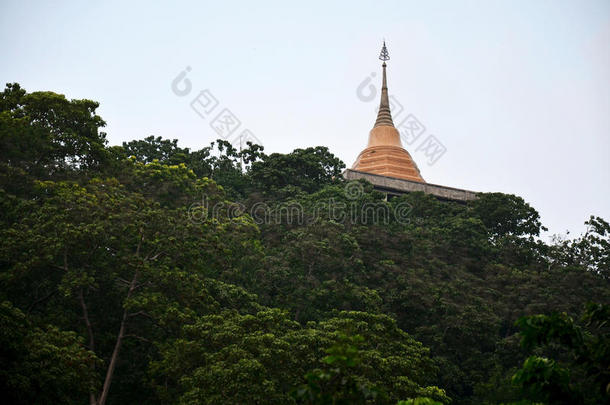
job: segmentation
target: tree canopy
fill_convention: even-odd
[[[5,403],[176,404],[233,403],[384,404],[609,403],[608,332],[610,225],[602,217],[590,216],[586,233],[573,239],[540,240],[543,227],[538,212],[519,196],[498,193],[480,194],[477,200],[466,204],[440,200],[419,192],[388,199],[365,181],[347,182],[340,176],[345,164],[323,146],[266,154],[261,145],[248,144],[240,151],[223,139],[197,151],[177,145],[178,141],[152,136],[109,147],[93,100],[71,100],[51,92],[28,93],[14,82],[0,94],[0,395]]]

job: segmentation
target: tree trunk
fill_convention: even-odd
[[[126,324],[129,317],[127,310],[124,310],[123,316],[114,349],[110,360],[102,390],[97,405],[105,405],[111,384],[119,353],[125,334]],[[137,284],[138,270],[136,270],[133,278],[130,284],[130,287],[127,295],[126,300],[130,298]]]
[[[94,337],[92,327],[89,317],[87,307],[84,298],[82,286],[79,290],[78,296],[83,315],[83,319],[85,323],[89,340],[89,350],[95,354],[95,350]],[[67,252],[65,249],[63,256],[63,267],[65,272],[68,273],[68,263]],[[97,401],[93,392],[90,392],[89,401],[91,405],[97,405]],[[94,370],[95,368],[95,361],[89,366]]]
[[[82,287],[79,291],[79,299],[83,314],[83,317],[86,327],[89,338],[89,350],[95,353],[94,335],[93,334],[92,326],[89,319],[87,307],[85,302]],[[96,405],[95,393],[91,392],[90,395],[90,405]],[[90,366],[93,371],[95,368],[95,362],[92,362],[91,366]]]

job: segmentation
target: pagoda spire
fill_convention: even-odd
[[[382,80],[382,88],[380,105],[378,115],[374,127],[383,126],[387,126],[394,127],[390,109],[389,99],[388,94],[386,74],[386,61],[390,59],[389,54],[386,47],[385,41],[384,40],[382,49],[380,53],[379,59],[383,61],[382,67],[383,71]]]

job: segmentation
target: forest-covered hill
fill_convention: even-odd
[[[51,92],[28,92],[10,83],[0,95],[0,395],[6,404],[125,404],[314,403],[447,404],[548,403],[583,404],[610,403],[610,288],[610,224],[600,217],[586,218],[589,232],[573,239],[539,240],[542,227],[537,211],[518,196],[491,192],[468,204],[441,201],[419,192],[388,200],[365,182],[345,182],[340,175],[345,165],[323,146],[296,150],[289,154],[267,154],[256,144],[239,151],[222,139],[196,152],[179,146],[177,142],[155,136],[109,147],[93,100],[71,100]]]

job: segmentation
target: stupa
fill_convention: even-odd
[[[386,61],[390,59],[384,40],[380,58],[383,62],[382,88],[380,105],[376,121],[373,128],[369,134],[368,145],[359,155],[352,168],[354,170],[425,183],[416,164],[407,150],[403,147],[398,130],[394,126],[390,109],[386,73]]]
[[[376,190],[385,192],[389,195],[398,195],[415,191],[421,191],[434,195],[438,198],[463,202],[476,199],[476,192],[428,183],[424,180],[417,165],[407,150],[403,147],[399,131],[395,128],[392,118],[388,93],[386,70],[387,62],[390,58],[384,41],[379,58],[382,62],[382,87],[380,105],[375,123],[369,134],[368,143],[365,149],[361,151],[351,169],[344,170],[343,176],[348,180],[365,179],[372,183]]]

